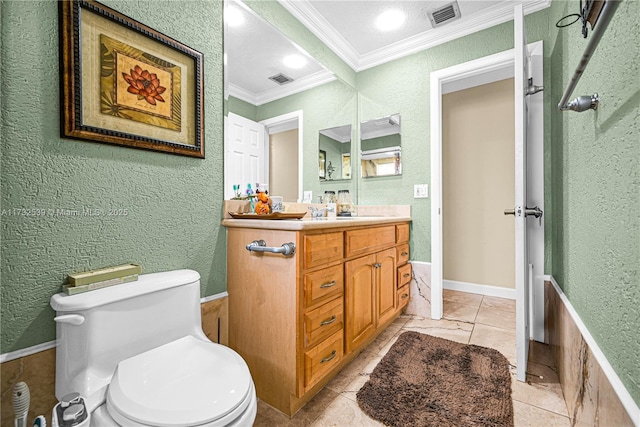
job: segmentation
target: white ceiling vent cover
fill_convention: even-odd
[[[452,20],[458,19],[461,15],[457,2],[454,2],[432,11],[428,12],[428,16],[434,28],[444,24]]]
[[[285,75],[281,73],[277,74],[269,77],[269,79],[281,85],[283,85],[291,82],[295,80],[294,79]]]

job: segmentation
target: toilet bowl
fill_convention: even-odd
[[[107,390],[106,406],[108,415],[120,426],[223,426],[236,425],[253,412],[255,417],[256,402],[255,392],[249,371],[244,361],[233,351],[226,347],[202,341],[188,336],[120,362]]]
[[[191,270],[141,275],[139,281],[72,296],[60,294],[52,296],[51,305],[57,312],[58,348],[56,366],[56,395],[59,399],[74,390],[85,397],[91,426],[155,426],[170,427],[221,426],[251,426],[256,416],[257,406],[256,392],[247,364],[236,352],[225,346],[211,342],[203,333],[200,326],[199,275]]]

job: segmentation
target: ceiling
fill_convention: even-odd
[[[353,69],[358,72],[513,19],[513,6],[522,3],[526,14],[540,10],[550,5],[551,0],[457,0],[461,16],[434,28],[427,13],[448,4],[453,1],[411,0],[390,1],[386,0],[278,0],[280,4],[320,39]],[[238,27],[227,27],[225,38],[225,51],[228,56],[228,76],[231,94],[256,105],[325,83],[333,78],[330,72],[316,62],[305,52],[239,2],[227,0],[228,6],[238,7],[246,16],[245,24]],[[396,30],[382,32],[375,27],[374,23],[379,14],[388,9],[398,9],[406,15],[405,23]],[[296,52],[305,56],[310,62],[303,68],[293,71],[282,64],[282,58],[291,52]],[[279,71],[295,79],[294,83],[279,86],[267,78]]]

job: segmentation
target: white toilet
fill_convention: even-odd
[[[169,272],[141,275],[138,281],[70,296],[60,293],[51,297],[51,306],[57,312],[56,397],[60,400],[69,393],[78,392],[84,399],[92,426],[162,426],[167,427],[208,426],[251,426],[256,416],[257,402],[254,385],[247,365],[237,353],[227,347],[211,342],[203,333],[201,323],[199,274],[189,269]]]

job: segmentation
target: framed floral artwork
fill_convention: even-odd
[[[92,1],[67,0],[59,2],[60,20],[61,95],[61,136],[65,137],[204,158],[203,55],[179,42],[160,33],[99,3]]]

